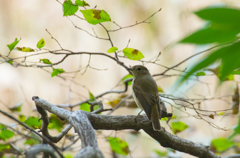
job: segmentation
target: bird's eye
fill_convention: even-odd
[[[141,68],[137,68],[138,71],[143,70]]]

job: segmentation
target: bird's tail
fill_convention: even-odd
[[[155,131],[161,131],[161,128],[159,118],[158,106],[157,105],[153,105],[155,106],[152,106],[151,115],[151,120],[153,128]]]

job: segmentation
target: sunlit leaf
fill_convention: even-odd
[[[168,155],[168,151],[166,151],[154,150],[155,153],[160,157],[166,157]]]
[[[145,57],[143,55],[139,50],[132,48],[125,48],[124,50],[123,48],[124,57],[125,55],[128,59],[133,60],[139,60]]]
[[[107,53],[113,53],[117,51],[119,49],[116,47],[112,47],[108,49]]]
[[[90,6],[88,3],[83,0],[84,1],[78,0],[76,0],[75,3],[77,5],[82,7],[85,6]]]
[[[173,129],[174,133],[177,133],[183,131],[189,127],[189,126],[182,122],[178,121],[174,121],[171,123],[172,131]]]
[[[35,129],[40,129],[42,124],[42,120],[39,120],[39,118],[32,116],[31,116],[24,122],[30,127],[31,127]]]
[[[112,151],[118,154],[124,155],[128,155],[129,152],[128,147],[128,143],[119,138],[115,137],[107,137],[108,142],[110,143],[110,148],[111,146]]]
[[[19,121],[24,122],[26,119],[25,115],[22,114],[18,115],[18,117]]]
[[[53,68],[53,73],[52,71],[51,77],[58,76],[56,75],[66,72],[62,69],[58,68],[57,69]]]
[[[73,4],[71,0],[66,0],[65,2],[64,0],[63,7],[63,12],[64,12],[63,16],[70,16],[76,13],[78,9],[78,5]]]
[[[195,76],[205,76],[206,75],[205,72],[197,72]]]
[[[19,51],[26,52],[34,52],[34,49],[33,49],[29,47],[17,47],[15,48]]]
[[[51,64],[52,66],[52,62],[48,59],[44,58],[45,59],[40,59],[40,63],[41,61],[46,64]]]
[[[80,105],[80,110],[87,111],[87,112],[91,112],[90,108],[90,104],[86,103],[84,103]]]
[[[232,141],[225,138],[215,138],[217,139],[213,139],[211,143],[211,144],[217,151],[221,152],[226,150],[235,144],[232,142]]]
[[[95,25],[99,23],[104,22],[111,21],[111,19],[109,15],[106,11],[102,10],[94,9],[88,9],[86,10],[80,10],[87,22],[91,24]]]
[[[45,42],[43,38],[40,40],[39,41],[37,44],[37,48],[41,49],[41,48],[45,46]]]
[[[6,46],[8,47],[10,51],[12,51],[21,39],[20,37],[19,41],[16,37],[15,40],[15,41],[8,45]]]

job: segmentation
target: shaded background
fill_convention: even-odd
[[[144,20],[160,8],[163,9],[150,19],[150,24],[143,24],[111,33],[112,40],[115,46],[120,49],[124,49],[131,38],[129,47],[139,49],[145,56],[144,60],[149,60],[155,57],[161,52],[159,63],[169,67],[176,64],[195,53],[205,50],[208,46],[197,47],[193,45],[176,44],[177,41],[204,25],[204,21],[195,16],[192,12],[205,7],[213,5],[221,5],[226,4],[231,6],[240,7],[238,0],[208,0],[203,1],[181,0],[143,1],[127,1],[106,0],[96,1],[88,1],[92,9],[96,4],[98,9],[103,9],[108,12],[112,20],[122,26],[134,24],[135,22]],[[80,20],[75,17],[63,17],[62,7],[57,1],[51,0],[27,0],[15,1],[0,1],[0,54],[7,55],[9,51],[6,45],[12,43],[15,38],[21,38],[18,46],[35,48],[38,41],[43,37],[46,43],[45,48],[52,50],[59,49],[59,47],[46,31],[46,29],[61,43],[62,47],[73,51],[106,52],[111,46],[109,42],[91,37],[87,33],[77,29],[71,23],[70,19],[78,26],[90,32],[94,29],[98,36],[107,37],[103,29],[99,26],[93,26],[84,21]],[[53,104],[68,103],[74,103],[84,99],[88,98],[88,89],[95,95],[106,91],[113,88],[124,76],[128,74],[126,70],[107,58],[99,56],[91,56],[91,66],[102,70],[95,70],[90,68],[82,75],[85,69],[76,74],[63,74],[66,76],[72,76],[76,75],[74,79],[78,84],[74,84],[70,81],[65,81],[57,77],[51,77],[51,74],[36,68],[13,67],[8,63],[0,65],[0,105],[1,109],[8,111],[7,107],[23,101],[23,113],[27,116],[31,116],[36,114],[33,110],[35,106],[31,99],[32,96],[38,96]],[[157,157],[152,150],[167,150],[160,147],[158,143],[141,131],[141,135],[135,135],[131,134],[127,131],[122,132],[106,131],[102,134],[99,134],[98,141],[100,148],[106,157],[111,157],[112,154],[108,144],[103,136],[117,136],[128,142],[131,153],[128,157]],[[202,120],[198,120],[174,109],[174,114],[179,116],[180,120],[189,125],[188,129],[178,134],[179,137],[187,139],[197,143],[208,145],[213,138],[228,136],[229,131],[218,130],[212,127],[207,123]],[[209,97],[232,94],[234,84],[230,82],[226,83],[219,88],[216,88],[217,78],[212,76],[199,79],[210,84],[198,83],[192,87],[193,84],[187,84],[176,91],[173,95],[180,96],[186,96],[190,98]],[[66,71],[75,71],[88,63],[89,55],[73,56],[69,57],[61,64],[54,68],[62,68]],[[168,94],[173,94],[172,87],[178,77],[156,78],[158,85]],[[237,123],[237,119],[232,116],[227,117],[219,117],[209,121],[213,122],[223,128],[230,129]],[[201,107],[208,110],[213,110],[226,109],[231,107],[227,103],[217,100],[204,102]],[[124,107],[114,112],[113,115],[123,115],[137,114],[140,109],[131,109]],[[35,56],[27,59],[30,61],[38,62],[40,58],[48,58],[52,61],[58,61],[62,57],[49,54],[41,57]],[[164,68],[151,64],[146,64],[152,74],[164,72]],[[199,56],[177,68],[184,70],[189,65],[193,64],[202,56]],[[141,64],[141,62],[121,59],[126,65],[132,65]],[[15,57],[27,55],[27,53],[17,51],[13,51],[11,55]],[[109,29],[116,29],[116,25],[109,23],[102,23]],[[114,99],[117,95],[107,95],[102,100],[106,102],[110,99]],[[180,157],[192,157],[186,154],[176,153],[175,156]],[[169,126],[163,123],[161,124],[170,132]],[[172,111],[171,107],[167,106],[170,113]],[[76,152],[81,148],[77,145]],[[173,70],[170,74],[177,74]],[[131,94],[131,89],[127,93]],[[8,123],[13,123],[10,119]],[[82,16],[79,11],[78,15]],[[231,101],[230,98],[226,101]]]

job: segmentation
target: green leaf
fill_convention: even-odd
[[[56,75],[66,72],[62,69],[58,68],[57,69],[53,68],[53,73],[52,71],[51,77],[58,76]]]
[[[25,115],[21,114],[18,116],[19,121],[24,122],[26,119]]]
[[[168,155],[168,151],[166,151],[154,150],[155,154],[156,152],[158,156],[161,157],[166,157]]]
[[[126,57],[131,60],[139,60],[145,57],[143,55],[139,50],[132,48],[126,48],[122,50],[124,51],[123,52]]]
[[[45,42],[43,38],[40,40],[39,41],[37,44],[37,48],[41,49],[41,48],[45,46]]]
[[[61,132],[62,131],[64,122],[59,119],[60,118],[55,115],[53,114],[52,113],[49,119],[50,124],[51,122],[51,126],[48,126],[49,129],[55,129],[59,132]]]
[[[5,141],[10,138],[14,136],[15,135],[13,131],[12,133],[12,131],[7,129],[7,127],[3,126],[5,125],[0,124],[0,140],[4,140]]]
[[[31,127],[35,129],[40,129],[42,124],[42,120],[39,120],[39,118],[32,116],[31,116],[24,122],[30,127]]]
[[[168,117],[164,117],[160,119],[162,120],[160,121],[168,121]]]
[[[7,150],[11,148],[9,144],[0,144],[0,151],[2,151]]]
[[[78,6],[74,4],[73,4],[71,0],[66,0],[68,1],[64,1],[63,6],[63,12],[64,12],[63,16],[70,16],[76,13],[78,9]]]
[[[107,53],[113,53],[117,51],[119,49],[116,47],[112,47],[108,49]]]
[[[125,80],[131,78],[133,78],[133,75],[129,74],[127,75],[124,77],[123,76],[122,82],[124,83]],[[130,81],[129,80],[128,85],[131,85],[132,83],[132,81]]]
[[[129,152],[128,147],[128,143],[119,138],[115,137],[107,137],[108,142],[110,143],[110,148],[111,146],[112,151],[118,154],[125,155],[125,156],[128,155]]]
[[[36,139],[30,138],[26,140],[24,144],[27,144],[31,146],[36,144],[40,144],[40,141]]]
[[[13,62],[12,60],[8,60],[8,64],[9,62],[12,66]]]
[[[106,11],[102,10],[92,9],[88,9],[86,10],[80,10],[87,22],[91,24],[95,25],[99,23],[104,22],[111,21],[111,19],[109,15]]]
[[[226,46],[214,51],[209,55],[192,67],[188,71],[183,77],[181,77],[177,83],[179,85],[184,81],[188,79],[191,75],[200,70],[216,62],[217,61],[221,61],[221,65],[222,65],[221,71],[219,75],[219,78],[221,82],[225,80],[227,76],[231,74],[235,69],[240,68],[240,41],[230,45]]]
[[[211,144],[217,151],[221,152],[226,150],[235,144],[231,141],[225,138],[217,138],[213,140],[212,140]]]
[[[52,63],[49,59],[43,58],[45,59],[40,59],[40,63],[42,60],[43,63],[52,65]]]
[[[206,75],[205,72],[197,72],[195,76],[205,76]]]
[[[171,124],[172,130],[175,132],[173,133],[177,133],[183,131],[189,127],[189,126],[184,123],[179,121],[174,121],[176,122],[172,122]]]
[[[8,108],[13,112],[20,112],[21,110],[22,104],[23,106],[23,101],[20,102]]]
[[[29,47],[17,47],[15,48],[19,51],[26,52],[34,52],[34,49],[33,49]]]
[[[89,112],[91,111],[90,108],[90,104],[86,103],[84,103],[80,105],[80,110],[81,110]]]
[[[93,94],[89,91],[89,94],[90,102],[96,101],[96,99]]]
[[[238,9],[231,8],[227,7],[214,6],[212,7],[205,8],[201,10],[195,12],[196,15],[205,20],[211,21],[219,23],[240,23],[240,10]]]
[[[8,47],[10,51],[12,51],[21,39],[20,37],[19,41],[16,37],[15,39],[16,40],[12,43],[6,46]]]
[[[90,6],[88,3],[83,0],[84,1],[78,0],[76,0],[75,3],[77,5],[82,7],[85,6]]]
[[[236,39],[236,35],[240,32],[240,30],[228,30],[214,29],[210,27],[207,28],[204,28],[197,31],[186,37],[180,41],[180,43],[184,43],[201,44],[219,43],[227,42]]]

